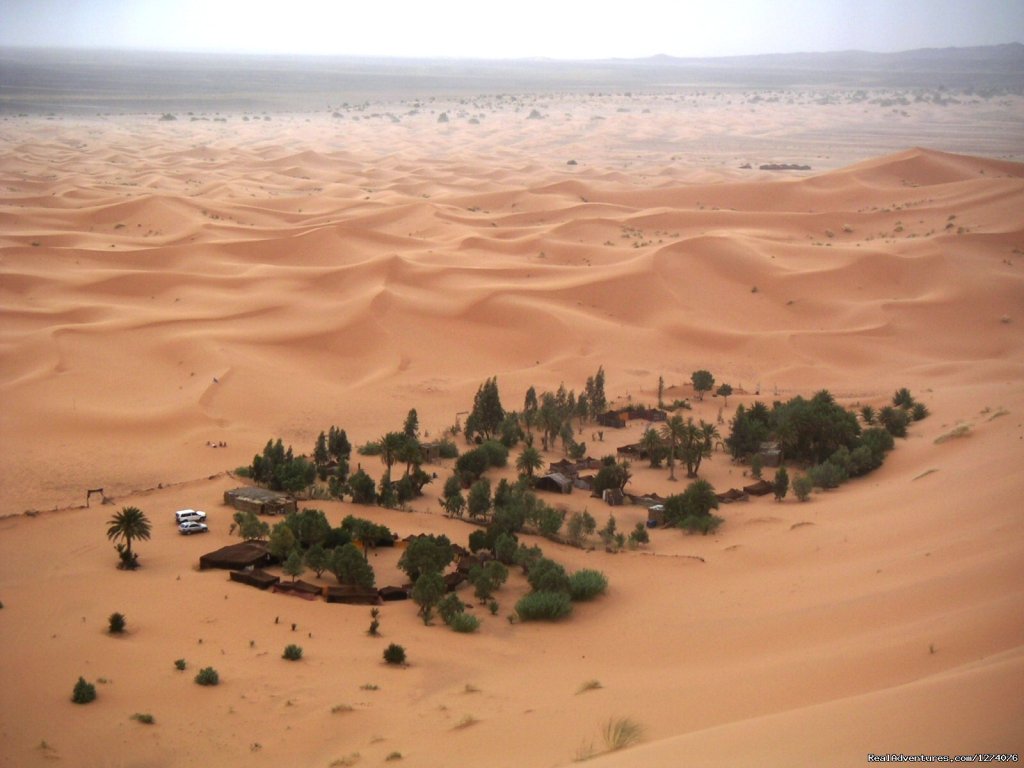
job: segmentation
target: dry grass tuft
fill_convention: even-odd
[[[961,424],[948,432],[934,439],[934,444],[938,445],[955,438],[962,438],[967,436],[970,432],[971,428],[971,424]]]
[[[590,691],[600,689],[603,687],[600,681],[595,679],[594,679],[583,682],[579,687],[576,692],[577,695]]]
[[[617,751],[637,743],[642,736],[643,730],[641,725],[629,718],[612,718],[605,725],[602,733],[604,741],[608,751]]]

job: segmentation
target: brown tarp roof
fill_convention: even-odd
[[[270,562],[271,557],[265,544],[251,541],[246,541],[223,547],[215,551],[202,555],[199,561],[200,569],[219,568],[238,570],[260,565],[265,565]]]

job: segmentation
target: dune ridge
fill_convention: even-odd
[[[701,144],[703,125],[676,141],[684,163],[648,150],[671,136],[655,102],[650,122],[625,113],[587,122],[595,150],[575,133],[586,114],[527,131],[523,116],[491,115],[476,127],[417,114],[415,126],[279,114],[271,121],[167,125],[150,116],[52,121],[27,117],[0,125],[0,442],[3,446],[0,528],[1,669],[0,765],[102,764],[102,760],[138,765],[381,764],[395,751],[410,765],[567,765],[592,749],[596,765],[862,765],[868,752],[1020,752],[1024,583],[1019,463],[1024,405],[1024,164],[915,147],[841,166],[856,150],[836,146],[823,171],[778,174],[738,168],[751,137]],[[654,403],[659,375],[672,397],[693,397],[689,373],[702,367],[736,387],[727,407],[716,396],[694,402],[693,416],[726,425],[735,405],[830,389],[843,404],[886,405],[895,387],[908,386],[931,410],[876,473],[803,504],[762,499],[723,508],[724,527],[710,538],[657,530],[648,549],[613,555],[540,542],[570,568],[599,567],[612,579],[610,594],[555,626],[514,625],[504,618],[525,586],[516,581],[477,637],[424,627],[409,605],[384,608],[383,633],[411,650],[408,670],[384,668],[380,643],[366,637],[367,610],[262,594],[193,568],[199,554],[233,540],[221,495],[271,436],[309,452],[318,433],[336,423],[358,444],[394,429],[412,406],[432,437],[457,421],[482,380],[496,374],[506,408],[518,408],[526,388],[579,387],[601,365],[618,401]],[[410,513],[316,501],[334,523],[349,513],[373,516],[403,535],[428,530],[464,540],[468,527],[440,516],[437,500],[449,462]],[[138,573],[120,573],[102,529],[110,512],[129,503],[145,508],[156,524]],[[599,726],[614,716],[630,716],[645,726],[641,745],[603,756]],[[211,512],[210,535],[179,538],[170,523],[171,510],[195,506]],[[219,668],[225,684],[205,692],[171,666],[181,656]],[[745,470],[716,451],[701,473],[722,489],[746,483]],[[78,709],[65,700],[77,675],[105,678],[97,704]],[[639,438],[641,424],[598,438],[589,424],[583,433],[594,456]],[[667,494],[683,487],[637,461],[632,487]],[[129,615],[129,636],[111,640],[101,630],[114,609]],[[557,502],[607,518],[606,506],[577,493]],[[777,132],[805,150],[818,140],[795,134],[801,108]],[[392,554],[376,556],[379,585],[400,578]],[[81,508],[87,489],[101,486],[116,505]],[[285,642],[302,643],[307,656],[295,666],[278,658]],[[642,508],[615,508],[620,531],[644,519]],[[158,726],[145,731],[128,716],[152,709]],[[966,437],[943,439],[957,424],[970,424]],[[743,112],[722,110],[730,125],[742,126]]]

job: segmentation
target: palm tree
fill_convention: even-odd
[[[388,432],[380,440],[381,451],[380,455],[381,461],[386,465],[386,473],[388,480],[390,480],[392,467],[399,459],[399,454],[406,442],[406,438],[404,433],[396,432]]]
[[[522,451],[516,461],[516,468],[521,474],[527,477],[532,478],[535,471],[543,466],[543,458],[539,450],[531,445],[527,445]]]
[[[677,480],[674,473],[675,465],[675,455],[677,446],[683,438],[686,430],[686,425],[680,415],[674,415],[668,419],[661,429],[661,436],[669,445],[668,464],[669,462],[670,475],[669,479],[673,481]]]
[[[151,524],[144,512],[133,506],[129,506],[116,513],[108,522],[107,538],[114,542],[121,559],[120,567],[124,569],[133,569],[137,567],[137,555],[133,554],[131,548],[133,540],[149,540],[151,533]]]
[[[664,449],[664,443],[661,437],[652,426],[644,432],[639,443],[642,450],[647,452],[651,467],[654,468],[660,464],[660,459],[659,452]]]

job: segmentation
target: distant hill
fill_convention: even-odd
[[[699,59],[654,56],[649,58],[573,61],[525,60],[401,59],[310,56],[270,56],[77,49],[0,48],[0,112],[38,111],[155,111],[194,108],[233,110],[288,110],[323,109],[327,103],[378,101],[436,95],[460,96],[503,92],[667,90],[692,87],[763,88],[854,87],[1003,89],[1024,92],[1024,44],[1015,43],[998,46],[915,50],[897,53],[875,53],[860,51],[779,54]]]

